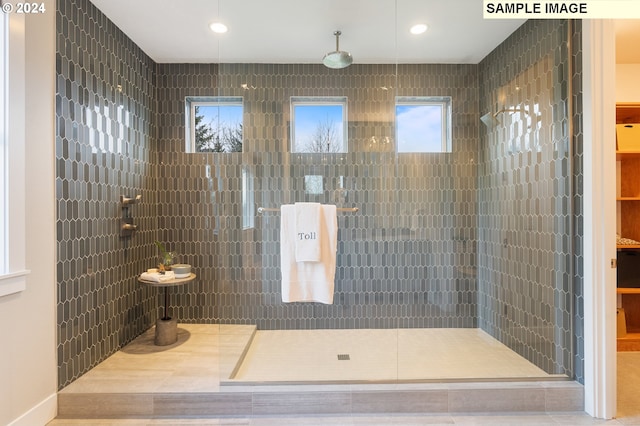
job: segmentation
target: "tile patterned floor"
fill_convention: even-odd
[[[549,380],[557,377],[546,373],[479,329],[367,329],[363,330],[279,330],[257,331],[240,369],[229,383],[280,382],[292,383],[337,382],[356,382],[427,381],[505,379],[538,379]],[[341,360],[337,355],[348,355],[349,360]]]
[[[178,341],[174,344],[166,346],[155,346],[154,341],[155,328],[152,328],[61,391],[65,393],[126,393],[185,392],[219,392],[220,377],[229,377],[251,338],[256,326],[241,325],[178,324]]]
[[[402,381],[509,378],[514,379],[553,378],[480,330],[474,329],[334,330],[302,330],[256,331],[253,325],[179,324],[178,341],[171,346],[154,346],[154,328],[150,330],[67,387],[62,392],[106,393],[193,392],[214,392],[220,390],[220,384],[254,384],[258,382],[291,383],[308,383],[313,382],[336,383],[385,382]],[[246,356],[233,380],[228,379],[245,351]],[[349,354],[350,361],[342,361],[337,359],[337,354]]]
[[[176,344],[165,347],[153,346],[153,328],[61,392],[147,392],[166,392],[166,388],[210,392],[220,390],[220,378],[229,377],[255,330],[250,326],[229,326],[180,324],[179,329],[179,339]],[[558,424],[573,425],[587,424],[640,425],[640,353],[619,354],[620,369],[624,374],[619,375],[619,415],[617,419],[606,421],[592,418],[582,413],[520,413],[503,413],[499,415],[392,415],[384,414],[375,416],[359,415],[306,416],[302,415],[282,416],[277,415],[259,417],[159,419],[155,418],[121,419],[57,419],[50,422],[50,426],[95,425],[269,425],[431,425],[435,424],[450,425],[554,425]],[[416,353],[429,352],[429,356],[437,359],[444,356],[430,346],[427,348],[415,348]],[[412,359],[411,350],[405,348],[396,364],[396,372],[403,371],[397,366],[405,363],[404,356]],[[403,347],[405,337],[398,332],[395,337],[399,347]],[[459,350],[457,358],[469,357],[464,351]],[[382,350],[385,345],[378,343],[374,350]],[[478,332],[475,338],[482,340],[486,337]],[[350,354],[357,356],[358,352],[349,347]],[[407,339],[421,341],[425,336],[421,335],[416,339]],[[359,348],[360,342],[351,340]],[[336,348],[330,348],[335,357]],[[236,389],[245,386],[227,386]],[[486,344],[493,345],[490,339]]]

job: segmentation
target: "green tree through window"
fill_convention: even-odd
[[[186,134],[187,140],[186,148],[188,152],[243,152],[243,111],[242,98],[191,97],[187,97],[186,102],[187,119],[186,124],[187,130]]]
[[[194,120],[195,126],[195,143],[197,152],[224,152],[216,134],[213,130],[211,124],[204,121],[205,117],[200,112],[200,106],[195,106],[195,116]]]

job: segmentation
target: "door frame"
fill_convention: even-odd
[[[582,20],[583,86],[583,202],[584,236],[583,240],[584,254],[584,373],[585,411],[593,417],[609,419],[615,417],[616,411],[616,275],[612,260],[616,258],[615,236],[616,222],[616,183],[615,146],[611,143],[615,136],[615,24],[613,20]]]

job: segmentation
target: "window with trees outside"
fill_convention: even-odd
[[[440,153],[451,152],[452,148],[451,139],[451,97],[397,97],[396,102],[396,114],[395,121],[396,129],[397,153]]]
[[[243,101],[242,97],[186,97],[186,151],[194,153],[203,152],[243,152]]]
[[[347,152],[347,97],[291,97],[291,151],[295,153],[340,153]]]

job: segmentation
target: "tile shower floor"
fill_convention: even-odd
[[[164,346],[154,345],[155,328],[153,327],[107,359],[62,390],[61,393],[134,393],[175,392],[215,392],[219,390],[221,378],[228,378],[250,342],[256,327],[247,325],[183,324],[178,324],[178,339],[175,344]]]
[[[371,329],[351,330],[297,330],[257,331],[254,325],[179,324],[177,343],[167,346],[154,346],[154,328],[150,329],[125,347],[65,388],[62,392],[151,392],[182,391],[205,392],[218,391],[221,385],[269,383],[346,383],[438,380],[540,379],[547,380],[565,376],[549,375],[479,329],[410,329],[388,330]],[[337,355],[347,355],[349,360],[340,360]]]
[[[326,382],[334,383],[412,381],[480,380],[501,379],[550,379],[564,376],[549,375],[490,336],[480,329],[343,329],[339,330],[281,330],[257,331],[242,363],[231,380],[223,380],[222,384],[267,382],[276,383],[303,383]]]
[[[302,331],[257,331],[254,325],[233,325],[178,324],[178,342],[167,346],[154,346],[154,328],[149,330],[58,393],[58,418],[179,418],[183,416],[255,416],[312,414],[319,412],[333,415],[368,413],[540,412],[583,411],[582,386],[561,376],[548,375],[478,329],[326,330]]]

